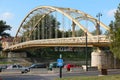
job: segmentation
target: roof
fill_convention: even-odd
[[[3,37],[2,39],[1,37],[2,42],[13,42],[14,37],[6,37],[8,38]]]

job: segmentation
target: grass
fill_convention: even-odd
[[[82,77],[84,76],[78,77],[72,77],[60,78],[62,79],[58,78],[54,80],[120,80],[120,75],[109,75],[107,76],[91,76],[87,77],[89,76],[85,77],[87,76]]]
[[[12,62],[0,62],[0,64],[12,64]]]

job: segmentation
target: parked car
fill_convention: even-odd
[[[57,65],[57,62],[51,62],[49,65],[49,67],[55,68],[59,67]]]
[[[74,64],[66,64],[65,63],[64,68],[67,68],[68,65],[70,65],[70,69],[71,68],[81,67],[78,65]]]
[[[51,62],[48,67],[48,70],[52,70],[52,68],[59,68],[58,63],[56,62]],[[62,67],[64,67],[65,63],[64,65],[64,62]]]
[[[3,65],[1,66],[0,67],[0,72],[2,72],[2,70],[7,68],[7,65]]]
[[[58,66],[57,67],[57,62],[51,62],[48,67],[48,70],[52,71],[52,68],[57,68]]]
[[[36,63],[38,64],[33,64],[29,67],[30,69],[33,68],[46,68],[47,66],[47,64],[43,63]]]
[[[8,66],[7,69],[16,70],[20,70],[22,74],[23,73],[26,73],[30,71],[30,69],[21,65],[15,64]]]

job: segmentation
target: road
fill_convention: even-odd
[[[35,74],[31,73],[24,74],[18,73],[10,73],[12,74],[8,73],[1,73],[0,76],[2,79],[0,79],[1,80],[54,80],[55,78],[59,78],[59,73],[57,72],[58,73],[54,73],[50,72],[52,73],[33,73]],[[86,71],[88,72],[83,71],[81,72],[64,72],[62,73],[62,77],[78,76],[96,76],[100,75],[100,72],[98,71]],[[120,74],[120,69],[116,69],[112,70],[108,70],[108,75],[111,75]]]
[[[4,75],[0,77],[3,79],[1,80],[53,80],[53,77],[42,76],[32,75],[33,76],[29,75]]]
[[[57,74],[51,74],[53,75],[49,74],[33,74],[35,75],[29,74],[15,74],[11,73],[13,74],[4,74],[0,75],[0,79],[1,78],[0,80],[53,80],[56,78],[59,78]]]

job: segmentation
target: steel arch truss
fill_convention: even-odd
[[[62,14],[72,21],[72,22],[76,23],[74,24],[78,26],[85,32],[87,32],[88,36],[92,36],[92,35],[89,31],[89,30],[84,27],[80,22],[82,20],[87,20],[94,23],[96,26],[99,21],[88,14],[85,13],[79,10],[77,10],[69,8],[64,8],[49,6],[41,6],[39,7],[38,7],[29,12],[29,15],[28,13],[26,17],[25,17],[20,25],[20,26],[16,34],[14,41],[13,41],[14,43],[18,41],[17,40],[21,37],[18,36],[23,35],[21,34],[27,30],[24,29],[25,25],[28,27],[32,26],[32,28],[28,31],[30,31],[29,36],[33,33],[31,32],[37,28],[37,26],[42,19],[47,15],[51,13],[56,11]],[[43,15],[39,18],[38,18],[36,22],[33,21],[29,22],[29,23],[27,22],[31,20],[31,18],[36,14],[40,14]],[[104,24],[101,22],[100,21],[101,26],[107,30],[109,31],[109,27]]]

